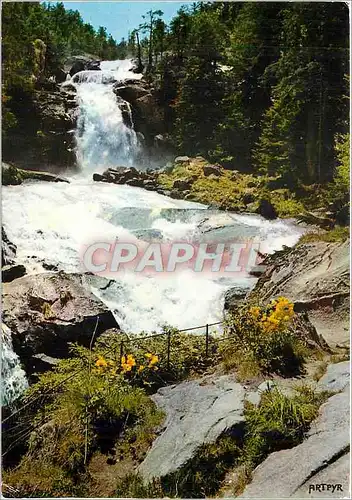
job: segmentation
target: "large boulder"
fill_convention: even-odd
[[[294,302],[296,313],[306,313],[310,321],[321,336],[331,345],[347,343],[349,339],[349,296],[350,292],[349,277],[349,255],[350,249],[349,240],[342,243],[335,243],[317,242],[301,245],[278,252],[266,258],[263,262],[266,268],[248,297],[266,303],[277,296],[284,296]]]
[[[199,447],[204,444],[215,442],[218,437],[226,431],[237,427],[241,429],[244,422],[244,409],[245,389],[229,376],[223,376],[216,379],[207,381],[203,380],[184,382],[180,384],[159,389],[158,393],[152,397],[155,402],[167,415],[160,435],[153,444],[145,459],[139,467],[139,472],[145,482],[151,481],[153,477],[161,478],[173,473],[185,466],[196,454]]]
[[[331,498],[342,498],[349,494],[349,478],[350,416],[349,384],[346,384],[344,391],[329,398],[326,403],[321,406],[318,418],[313,422],[305,440],[299,445],[291,449],[273,453],[261,464],[255,469],[251,483],[247,486],[240,498],[287,498],[291,497],[304,498],[322,497]],[[314,485],[321,485],[325,483],[325,490],[316,490]],[[332,486],[327,490],[326,485],[341,485],[333,490]]]
[[[278,218],[277,217],[277,213],[275,208],[269,199],[263,198],[259,201],[258,209],[257,207],[257,213],[261,215],[265,218],[270,220]]]
[[[27,373],[32,373],[34,369],[33,355],[41,353],[57,358],[67,357],[68,353],[68,342],[77,342],[88,346],[94,331],[96,336],[109,329],[116,326],[116,322],[110,310],[97,298],[90,292],[86,276],[79,274],[68,274],[61,272],[25,276],[3,285],[3,320],[12,331],[14,349],[19,356],[25,368]]]
[[[142,84],[137,81],[127,85],[115,84],[113,90],[116,95],[127,101],[133,105],[137,99],[146,95],[149,94],[149,90],[145,88]]]
[[[95,56],[87,54],[78,55],[72,56],[66,60],[63,68],[66,73],[69,73],[71,77],[77,73],[81,71],[88,70],[100,70],[100,60]]]

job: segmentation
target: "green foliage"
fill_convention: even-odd
[[[160,55],[161,62],[154,69],[155,80],[160,88],[160,98],[173,125],[168,124],[169,131],[182,154],[203,154],[228,168],[280,177],[284,186],[298,191],[301,183],[327,183],[333,179],[335,160],[334,144],[336,135],[345,134],[348,128],[348,83],[345,76],[348,72],[348,10],[344,4],[325,4],[321,7],[314,4],[295,4],[246,2],[232,6],[221,2],[196,4],[191,8],[182,8],[171,22],[166,38],[162,27],[164,56]],[[282,211],[290,215],[300,208],[292,202],[287,208],[282,205]]]
[[[116,488],[115,495],[116,497],[131,498],[161,498],[165,495],[161,485],[159,481],[155,480],[151,483],[147,485],[143,484],[143,479],[137,474],[131,473],[118,481]]]
[[[317,416],[319,407],[325,402],[329,394],[325,392],[315,392],[310,386],[296,386],[294,394],[290,397],[285,395],[276,388],[262,394],[260,404],[256,406],[250,403],[246,403],[245,410],[246,421],[244,429],[230,429],[221,436],[213,443],[200,446],[195,456],[178,471],[148,485],[144,485],[142,478],[132,473],[118,483],[116,496],[140,498],[148,498],[163,497],[202,498],[218,496],[226,473],[235,468],[239,473],[233,486],[234,494],[240,494],[250,479],[252,470],[272,452],[293,447],[303,441],[305,434],[308,430],[312,421]]]
[[[10,165],[5,167],[3,165],[2,170],[2,184],[6,186],[7,185],[18,185],[22,183],[24,179],[23,178],[22,172],[14,166]]]
[[[63,62],[70,56],[81,53],[95,54],[102,59],[119,59],[120,48],[113,38],[107,34],[105,29],[101,28],[96,32],[90,24],[84,23],[78,11],[66,10],[63,3],[16,2],[16,3],[7,2],[2,5],[2,44],[3,122],[3,127],[6,131],[16,125],[16,110],[12,109],[13,101],[25,93],[29,93],[38,85],[48,77],[56,75]]]
[[[350,237],[350,227],[345,227],[335,226],[334,228],[328,231],[313,232],[309,232],[301,236],[297,244],[299,245],[302,244],[320,241],[323,241],[329,243],[334,243],[338,242],[345,241]]]
[[[130,355],[137,362],[135,368],[125,374],[132,385],[143,387],[153,392],[159,387],[171,382],[176,382],[182,380],[187,377],[202,373],[215,362],[213,357],[205,358],[205,339],[204,335],[198,335],[181,332],[169,326],[164,326],[163,331],[167,335],[159,335],[149,338],[145,332],[133,335],[133,341],[129,343],[126,337],[113,335],[109,336],[104,335],[99,338],[97,342],[96,351],[103,353],[108,349],[116,353],[120,353],[121,340],[124,340],[123,351],[126,356]],[[156,369],[148,369],[148,357],[150,353],[157,356]],[[170,333],[170,349],[168,357],[168,338],[167,333]],[[137,367],[144,364],[144,369],[139,373]],[[139,342],[138,338],[143,338]]]
[[[39,491],[42,496],[55,492],[55,496],[68,491],[79,481],[82,485],[88,462],[94,451],[99,450],[103,453],[109,452],[121,436],[127,433],[135,436],[134,440],[143,439],[150,445],[155,427],[161,423],[162,416],[143,389],[130,385],[120,372],[115,369],[113,361],[109,362],[109,370],[101,370],[98,361],[99,353],[77,346],[72,346],[74,358],[61,361],[53,371],[42,374],[38,382],[29,388],[26,395],[28,401],[38,400],[38,406],[32,406],[32,430],[28,443],[28,451],[17,468],[7,473],[7,483],[16,488],[25,495]],[[23,481],[23,476],[30,474],[30,479]]]
[[[183,467],[175,473],[165,477],[162,481],[163,490],[165,495],[173,497],[192,498],[205,498],[211,496],[215,496],[218,491],[226,473],[235,463],[241,454],[240,441],[233,436],[229,432],[224,434],[215,442],[210,444],[202,445],[197,451],[195,458],[191,460]]]
[[[251,378],[262,373],[278,373],[285,376],[294,375],[301,371],[303,364],[305,351],[302,344],[290,330],[293,314],[293,304],[283,297],[281,297],[264,307],[250,306],[246,305],[238,308],[233,314],[228,316],[225,331],[227,341],[222,343],[220,352],[223,357],[223,362],[226,369],[236,368],[239,378],[244,379]]]
[[[246,433],[241,462],[246,464],[252,470],[272,452],[293,447],[302,442],[305,434],[308,430],[311,422],[317,415],[319,407],[327,399],[327,394],[322,392],[316,393],[308,386],[296,387],[296,394],[291,397],[286,396],[276,388],[262,393],[260,404],[256,406],[248,403],[245,411],[246,419]]]

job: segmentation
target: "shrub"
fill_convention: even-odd
[[[150,391],[155,391],[159,387],[171,382],[176,382],[205,371],[216,361],[215,352],[206,359],[205,354],[205,339],[204,335],[187,334],[169,326],[163,326],[163,335],[149,336],[144,332],[134,335],[130,342],[124,335],[103,335],[97,342],[96,350],[103,353],[108,349],[116,353],[115,356],[119,357],[121,342],[124,341],[123,348],[124,357],[122,368],[125,376],[132,385],[146,388]],[[170,352],[168,357],[168,333],[170,337]]]
[[[345,227],[336,226],[329,231],[321,231],[309,232],[301,236],[298,242],[298,245],[308,243],[320,241],[331,243],[346,241],[350,236],[350,227]]]
[[[320,405],[326,400],[328,393],[324,392],[316,392],[308,386],[296,387],[296,394],[292,397],[286,396],[276,388],[263,392],[259,406],[248,403],[245,410],[246,420],[246,433],[241,462],[245,464],[252,469],[258,465],[268,454],[278,450],[290,448],[302,442],[305,434],[308,430],[313,419],[317,416]]]
[[[31,493],[32,486],[36,492],[39,483],[45,494],[55,492],[59,494],[69,490],[72,484],[81,483],[86,470],[86,466],[95,449],[107,454],[114,446],[116,441],[124,436],[128,430],[138,435],[149,436],[150,444],[154,436],[154,428],[162,421],[162,415],[142,388],[131,386],[112,359],[105,360],[99,353],[77,346],[72,346],[73,359],[61,361],[55,369],[40,376],[39,381],[28,389],[27,400],[35,402],[37,398],[45,403],[33,410],[32,425],[26,433],[29,437],[28,450],[17,469],[7,473],[7,483],[21,491],[24,475],[33,477],[33,481],[25,481],[26,489],[23,494]],[[61,489],[63,479],[67,485]]]
[[[261,373],[277,373],[283,375],[290,375],[299,372],[303,363],[303,346],[289,329],[294,316],[293,305],[286,297],[279,297],[263,307],[246,305],[238,308],[235,313],[229,316],[226,321],[225,332],[227,339],[221,346],[221,352],[226,369],[235,368],[239,369],[239,374],[241,378],[251,377]]]

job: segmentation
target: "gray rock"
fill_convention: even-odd
[[[110,310],[96,297],[90,292],[89,277],[80,274],[48,273],[25,276],[3,285],[3,320],[11,330],[14,349],[19,356],[28,374],[33,372],[32,355],[41,353],[54,357],[62,358],[68,356],[68,342],[75,342],[88,346],[92,335],[95,330],[97,336],[108,329],[116,326],[116,321]]]
[[[125,184],[131,186],[139,187],[143,187],[143,179],[133,178],[131,179],[126,180]]]
[[[205,176],[209,176],[212,175],[217,177],[222,175],[222,168],[218,165],[207,165],[203,166],[203,172]]]
[[[178,179],[180,180],[175,180],[173,184],[173,189],[176,189],[180,191],[184,191],[189,190],[192,184],[192,182],[188,180]]]
[[[224,297],[224,309],[225,311],[229,310],[233,310],[246,296],[247,294],[247,290],[243,290],[243,288],[235,287],[233,287],[226,291]]]
[[[149,90],[145,89],[142,82],[135,81],[133,84],[126,85],[122,85],[119,83],[114,85],[113,92],[118,96],[132,104],[134,104],[136,100],[148,94],[149,94]]]
[[[94,173],[93,176],[93,181],[99,182],[103,182],[105,180],[103,175],[98,173]]]
[[[326,374],[319,380],[318,384],[318,388],[323,390],[327,390],[337,392],[343,391],[349,385],[350,379],[350,372],[351,368],[349,360],[344,362],[337,363],[335,364],[331,364],[328,366]]]
[[[2,268],[2,279],[3,283],[11,282],[12,281],[25,275],[26,274],[26,270],[25,266],[21,264],[16,264],[18,265],[4,266]]]
[[[258,392],[260,393],[268,391],[270,391],[275,388],[276,384],[275,383],[273,380],[266,380],[260,384],[258,388]]]
[[[175,158],[174,163],[177,164],[188,163],[190,162],[190,158],[187,156],[179,156]]]
[[[240,498],[281,498],[309,496],[313,498],[314,494],[309,495],[309,484],[335,483],[338,470],[340,475],[337,482],[341,483],[345,496],[348,492],[348,484],[346,480],[349,464],[346,456],[349,450],[350,407],[349,392],[346,388],[345,392],[333,396],[321,407],[318,418],[312,424],[306,440],[294,448],[273,453],[261,464],[254,470],[252,482],[248,485]],[[336,492],[332,496],[330,491],[330,497],[343,497],[342,492]]]
[[[157,404],[166,414],[166,420],[163,426],[162,434],[156,439],[142,464],[139,468],[139,472],[147,483],[154,477],[163,477],[178,470],[194,457],[199,447],[204,444],[214,442],[224,431],[243,424],[244,418],[243,412],[245,392],[243,387],[228,376],[223,376],[207,383],[200,381],[191,381],[172,386],[161,388],[153,398]]]
[[[285,296],[295,303],[295,311],[300,314],[306,312],[311,323],[316,329],[318,335],[322,335],[329,345],[344,343],[349,340],[349,297],[350,293],[349,274],[350,245],[348,241],[341,243],[316,242],[297,246],[291,249],[285,249],[266,258],[263,263],[266,267],[265,272],[261,275],[249,297],[258,299],[265,304],[277,296]]]

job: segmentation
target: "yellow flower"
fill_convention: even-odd
[[[141,373],[145,368],[145,366],[144,365],[140,365],[138,368],[138,373]]]
[[[251,307],[249,310],[250,314],[256,318],[258,318],[260,314],[260,308],[258,307]]]
[[[128,357],[122,356],[121,361],[121,365],[123,372],[127,372],[131,371],[134,366],[136,366],[136,362],[133,356],[133,355],[130,354],[126,356]]]
[[[157,355],[152,355],[149,359],[149,363],[148,367],[153,367],[157,362],[158,364],[159,359]]]
[[[99,357],[95,364],[98,368],[103,368],[107,367],[108,364],[104,358],[100,357]]]

